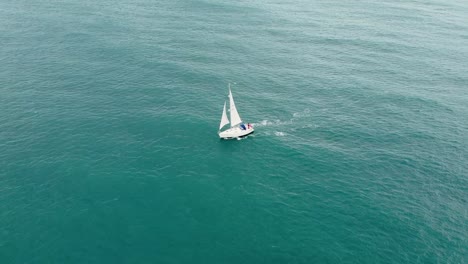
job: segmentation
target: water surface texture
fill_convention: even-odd
[[[468,2],[462,0],[338,1],[217,0],[131,1],[80,1],[21,0],[0,2],[0,263],[308,263],[468,263]],[[242,119],[255,125],[256,134],[240,141],[219,141],[217,131],[229,81]]]

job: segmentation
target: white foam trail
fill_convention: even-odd
[[[253,126],[261,127],[266,126],[278,126],[290,124],[292,123],[292,120],[284,121],[282,121],[278,119],[276,120],[271,121],[269,120],[263,120],[258,123],[252,123]]]

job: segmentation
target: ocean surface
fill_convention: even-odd
[[[246,263],[468,263],[468,2],[463,0],[299,1],[258,0],[82,1],[21,0],[0,2],[0,264],[14,263]],[[241,118],[255,126],[255,134],[241,140],[221,141],[216,134],[230,82]]]

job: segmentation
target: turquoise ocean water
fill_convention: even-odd
[[[0,263],[468,263],[468,2],[460,0],[340,1],[211,0],[137,1],[0,1]],[[255,125],[256,134],[240,141],[219,141],[217,131],[229,81],[242,119]]]

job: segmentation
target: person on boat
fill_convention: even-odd
[[[246,130],[245,124],[243,123],[242,122],[240,126],[242,130]]]
[[[252,128],[252,126],[249,122],[247,126],[248,129]]]

